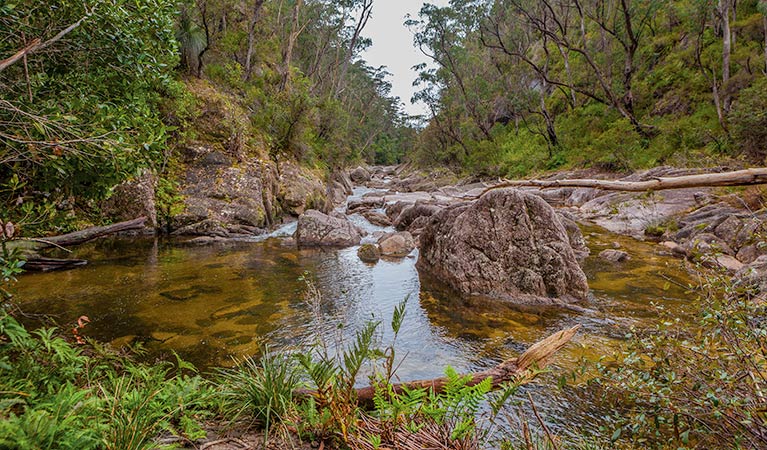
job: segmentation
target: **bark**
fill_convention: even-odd
[[[145,228],[146,216],[135,219],[110,225],[93,227],[78,231],[62,235],[52,237],[33,239],[26,239],[11,241],[14,246],[27,251],[36,251],[51,247],[61,247],[80,244],[105,236],[126,231],[141,230]]]
[[[64,270],[88,264],[86,260],[74,259],[63,259],[40,257],[32,257],[27,259],[23,267],[24,271],[42,271],[44,272],[58,270]]]
[[[205,47],[198,53],[197,58],[197,62],[196,75],[199,79],[202,75],[203,63],[203,57],[205,53],[209,50],[210,46],[210,28],[208,23],[207,12],[207,1],[198,2],[197,6],[200,12],[201,18],[202,23],[205,34]]]
[[[763,18],[764,42],[764,47],[765,67],[765,73],[767,76],[767,12],[765,12]]]
[[[301,5],[303,0],[296,0],[292,12],[291,29],[286,46],[283,52],[283,76],[281,84],[281,90],[286,90],[290,87],[291,66],[293,53],[295,44],[300,33],[299,24],[299,18]]]
[[[720,12],[723,23],[723,40],[722,63],[722,87],[725,92],[722,100],[723,104],[723,108],[725,112],[729,112],[731,100],[730,97],[727,93],[728,89],[727,87],[730,77],[731,36],[732,37],[730,26],[730,0],[720,0],[719,3]]]
[[[553,354],[565,346],[574,336],[581,325],[577,325],[572,328],[560,331],[531,346],[521,356],[507,360],[490,369],[469,374],[471,378],[468,382],[467,386],[473,386],[488,378],[492,378],[492,388],[497,389],[505,383],[514,381],[521,382],[529,381],[536,376],[535,369],[541,369],[545,367]],[[395,393],[401,393],[406,389],[410,390],[417,389],[430,389],[435,393],[441,393],[449,381],[446,377],[425,380],[419,380],[393,384],[392,388]],[[356,389],[359,406],[366,408],[372,408],[375,391],[374,385]],[[316,391],[306,390],[295,391],[295,396],[302,397],[316,395]]]
[[[370,18],[372,13],[373,1],[371,0],[365,0],[362,5],[362,10],[359,19],[356,23],[353,35],[347,50],[347,54],[342,67],[341,74],[338,80],[338,84],[335,90],[336,94],[340,93],[343,89],[347,72],[354,56],[355,50],[361,34]]]
[[[767,168],[753,168],[738,171],[692,175],[676,177],[660,177],[650,180],[633,182],[629,181],[611,180],[581,179],[547,180],[508,180],[487,188],[480,196],[492,190],[508,187],[529,187],[548,188],[577,187],[616,191],[639,192],[702,187],[739,186],[762,184],[767,184]]]

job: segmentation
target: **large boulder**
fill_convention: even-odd
[[[180,192],[183,203],[183,211],[174,217],[171,226],[176,234],[227,236],[242,234],[249,235],[261,233],[264,229],[272,225],[280,214],[280,209],[274,196],[278,188],[276,169],[273,163],[254,160],[234,164],[234,158],[227,154],[213,147],[201,145],[187,148],[182,153],[187,164]]]
[[[327,212],[333,207],[327,197],[327,189],[322,180],[322,175],[291,162],[282,162],[279,166],[280,173],[278,198],[285,212],[298,216],[310,209],[315,209]]]
[[[553,208],[539,197],[512,189],[491,191],[475,202],[453,205],[433,215],[429,224],[420,237],[420,257],[417,268],[446,283],[462,293],[492,296],[517,303],[542,304],[570,303],[586,299],[588,291],[586,277],[578,263],[569,242],[568,234]]]
[[[370,172],[366,169],[362,167],[358,167],[351,171],[350,176],[351,180],[356,183],[361,184],[371,180],[371,176]]]
[[[412,235],[407,232],[398,232],[394,233],[388,233],[379,238],[378,243],[382,255],[393,257],[404,257],[406,256],[415,249],[415,243]]]
[[[299,246],[327,246],[346,247],[356,245],[360,243],[362,237],[362,233],[353,223],[343,216],[330,216],[316,210],[308,210],[299,217],[295,237],[296,241]]]
[[[397,230],[408,230],[413,223],[420,217],[430,217],[443,209],[444,206],[418,201],[415,204],[402,210],[393,223]]]
[[[158,181],[156,176],[152,172],[146,171],[140,176],[128,181],[122,183],[114,188],[111,196],[101,204],[102,213],[116,221],[124,221],[134,219],[142,216],[147,218],[147,226],[153,228],[158,228],[157,210],[155,202],[155,193]]]

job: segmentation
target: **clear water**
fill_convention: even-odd
[[[172,239],[106,239],[76,248],[71,257],[89,259],[89,265],[65,272],[25,274],[17,287],[17,298],[26,313],[49,315],[66,329],[82,314],[92,319],[83,334],[116,346],[141,342],[147,351],[145,359],[170,358],[174,352],[203,369],[232,364],[232,357],[256,355],[265,343],[272,348],[291,348],[316,340],[318,336],[350,335],[370,320],[383,321],[382,342],[390,340],[389,324],[395,305],[409,296],[406,319],[397,342],[398,355],[407,355],[397,374],[401,379],[428,378],[440,375],[448,364],[463,372],[489,366],[522,352],[527,346],[557,330],[580,323],[583,327],[575,341],[556,358],[555,365],[564,368],[573,367],[582,356],[594,358],[614,352],[629,326],[652,324],[656,317],[653,303],[682,314],[692,305],[684,286],[692,282],[680,261],[658,253],[659,246],[608,233],[595,227],[584,230],[593,254],[584,262],[593,296],[582,313],[554,308],[520,308],[487,299],[459,297],[435,282],[420,277],[415,267],[417,252],[404,259],[381,261],[374,265],[360,262],[355,247],[344,249],[296,249],[291,240],[274,237],[258,242],[237,242],[199,246]],[[306,284],[299,279],[308,272],[323,295],[323,321],[318,321],[305,301]],[[596,253],[617,243],[632,255],[631,261],[617,265],[598,260]],[[552,392],[540,393],[541,409],[552,416],[567,408],[568,399]],[[368,224],[368,231],[379,229]]]

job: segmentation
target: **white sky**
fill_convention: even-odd
[[[363,33],[367,37],[373,39],[373,45],[361,56],[372,66],[387,66],[387,70],[393,74],[389,79],[392,83],[393,87],[392,91],[393,95],[400,97],[405,106],[405,110],[411,115],[426,114],[425,104],[411,105],[410,100],[415,91],[412,84],[416,77],[416,72],[411,70],[412,66],[429,61],[420,51],[413,46],[413,36],[410,30],[404,26],[405,17],[409,12],[415,19],[422,5],[428,3],[444,6],[448,4],[449,0],[430,0],[426,1],[416,0],[375,0],[372,15]]]

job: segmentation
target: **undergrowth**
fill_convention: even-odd
[[[84,317],[70,333],[51,327],[30,331],[20,324],[8,296],[20,267],[18,257],[5,251],[2,288],[6,295],[0,314],[0,449],[144,449],[200,445],[210,427],[249,430],[262,434],[265,446],[292,446],[301,441],[320,443],[327,448],[376,449],[432,449],[576,450],[648,448],[664,449],[721,448],[758,449],[767,445],[767,405],[765,401],[767,358],[764,296],[757,285],[708,278],[698,288],[701,310],[699,324],[689,324],[665,315],[654,330],[632,330],[621,353],[603,362],[586,364],[570,383],[579,398],[590,398],[574,411],[599,418],[601,432],[593,436],[580,429],[557,436],[538,413],[532,396],[520,397],[520,385],[539,372],[496,387],[491,379],[475,380],[446,367],[443,387],[437,391],[427,384],[412,388],[397,384],[396,369],[403,362],[395,347],[409,299],[396,306],[389,323],[394,336],[386,346],[381,343],[382,321],[370,321],[350,336],[334,324],[327,324],[330,333],[318,331],[316,341],[288,352],[264,348],[259,356],[236,361],[235,366],[203,377],[182,360],[145,365],[79,334],[88,322]],[[323,326],[323,298],[317,287],[307,281],[308,309],[316,315],[314,322]],[[528,423],[522,407],[534,413],[535,423]],[[6,242],[13,230],[4,227]]]

